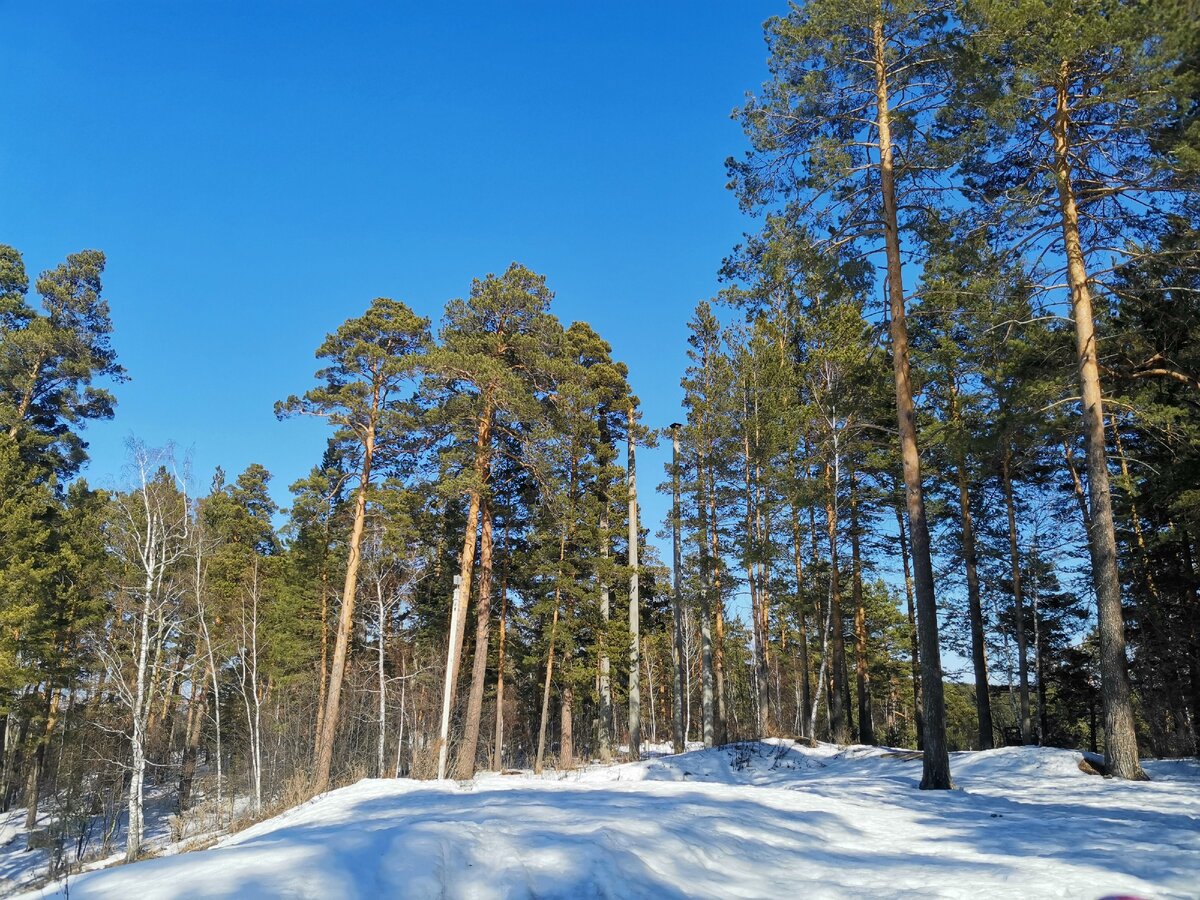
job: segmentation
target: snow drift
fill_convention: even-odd
[[[910,753],[863,747],[806,746],[769,740],[541,777],[485,774],[466,784],[369,780],[333,792],[226,839],[214,848],[81,875],[69,884],[70,897],[128,899],[298,897],[328,898],[423,897],[479,898],[888,897],[1100,897],[1113,894],[1194,898],[1200,891],[1200,769],[1193,763],[1149,763],[1152,783],[1120,783],[1080,772],[1077,752],[1020,747],[953,756],[956,792],[919,792],[920,761]],[[66,896],[61,883],[25,897]]]

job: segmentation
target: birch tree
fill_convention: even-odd
[[[135,487],[115,498],[114,551],[120,556],[132,581],[123,587],[132,599],[123,622],[114,623],[122,633],[104,652],[111,682],[128,711],[130,751],[126,859],[130,862],[139,856],[144,838],[144,785],[147,762],[147,730],[165,644],[179,632],[178,608],[183,588],[176,570],[188,553],[192,514],[182,480],[176,473],[172,449],[154,450],[132,440],[129,447]]]

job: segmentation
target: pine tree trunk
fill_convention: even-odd
[[[698,547],[700,578],[699,590],[701,603],[700,620],[701,646],[701,682],[702,738],[705,748],[714,747],[715,732],[714,723],[714,699],[713,655],[711,625],[712,617],[710,560],[709,555],[706,488],[708,459],[700,459],[698,463],[696,508],[699,513]]]
[[[541,708],[537,750],[534,767],[535,774],[541,774],[546,744],[551,687],[553,676],[557,627],[561,602],[561,586],[565,556],[565,550],[568,537],[570,510],[568,520],[564,522],[561,538],[552,614],[548,644],[546,669]]]
[[[1191,599],[1187,628],[1188,661],[1189,671],[1189,698],[1191,718],[1191,729],[1195,755],[1200,759],[1200,579],[1196,570],[1191,539],[1187,528],[1180,524],[1178,528],[1180,546]]]
[[[326,701],[328,677],[328,572],[323,559],[321,575],[321,649],[317,713],[314,741],[314,761],[319,753],[321,737],[323,732],[323,723]]]
[[[22,767],[28,732],[31,723],[27,715],[20,718],[20,726],[17,730],[17,736],[11,753],[7,753],[5,757],[2,804],[4,812],[9,812],[18,792],[18,774]]]
[[[1091,520],[1089,532],[1093,581],[1097,600],[1101,679],[1105,720],[1105,761],[1108,774],[1125,779],[1146,779],[1139,760],[1129,679],[1114,522],[1106,454],[1103,398],[1100,380],[1095,320],[1082,245],[1070,162],[1069,115],[1070,70],[1066,61],[1062,62],[1056,89],[1056,112],[1053,123],[1054,164],[1072,304],[1081,391]]]
[[[756,538],[753,469],[748,422],[743,428],[744,506],[745,557],[746,581],[751,603],[752,632],[754,645],[753,670],[757,733],[759,737],[766,736],[768,724],[767,686],[763,653],[765,637],[761,632],[761,612],[760,585],[756,563],[757,542]],[[746,395],[749,390],[747,385],[743,397],[743,420],[749,420],[749,401]]]
[[[204,673],[198,684],[193,681],[193,692],[189,707],[178,793],[178,806],[181,811],[187,810],[190,805],[193,785],[208,693],[208,684],[211,674],[206,665]]]
[[[831,626],[830,640],[832,649],[830,669],[831,684],[829,691],[828,705],[832,741],[839,744],[848,744],[850,740],[850,730],[846,710],[847,676],[844,637],[844,621],[841,609],[841,592],[837,541],[838,537],[837,486],[836,472],[840,467],[840,461],[835,458],[834,465],[826,465],[826,481],[828,493],[826,504],[827,527],[830,558],[830,576],[829,599]]]
[[[895,511],[898,528],[898,538],[900,543],[907,608],[907,616],[910,628],[910,646],[911,678],[917,747],[923,749],[923,721],[921,705],[921,692],[919,654],[919,641],[917,633],[910,559],[903,511],[898,506]]]
[[[994,727],[991,710],[984,626],[974,527],[969,488],[966,457],[960,439],[956,436],[954,449],[959,501],[961,533],[967,587],[972,657],[975,685],[979,748],[985,750],[994,748]],[[954,425],[961,428],[962,422],[957,401],[957,388],[952,384],[950,390],[950,416]]]
[[[569,770],[574,768],[573,725],[573,688],[569,683],[563,688],[560,706],[560,748],[558,766],[559,770]]]
[[[365,527],[367,493],[370,485],[375,444],[375,418],[379,405],[378,390],[372,405],[371,420],[367,427],[364,443],[364,453],[355,502],[353,526],[348,544],[347,568],[342,595],[342,601],[326,700],[319,741],[313,785],[314,793],[324,793],[329,787],[341,692],[350,640],[352,636],[358,576],[361,560],[361,545]]]
[[[456,777],[463,781],[474,776],[482,712],[490,634],[491,598],[493,567],[493,522],[490,504],[486,496],[481,499],[481,524],[479,594],[477,600],[475,645],[470,690],[464,728],[463,742],[458,756]]]
[[[39,737],[29,766],[25,794],[27,809],[25,827],[27,831],[32,831],[36,826],[40,793],[41,777],[44,769],[46,749],[56,725],[61,696],[58,690],[51,688],[48,684],[47,689],[48,695],[46,703],[45,724]]]
[[[1038,605],[1038,597],[1036,588],[1030,592],[1034,627],[1035,670],[1039,726],[1038,744],[1043,746],[1047,743],[1049,731],[1049,720],[1047,704],[1047,694],[1043,666],[1044,651]]]
[[[507,608],[507,571],[501,586],[501,608],[499,624],[496,696],[495,730],[492,761],[492,770],[499,771],[503,768],[505,663]],[[506,556],[506,570],[508,565]]]
[[[875,19],[873,29],[877,103],[876,108],[880,157],[880,182],[887,268],[887,288],[890,311],[890,329],[899,433],[905,485],[919,629],[922,674],[924,743],[922,789],[948,789],[952,787],[946,735],[944,692],[929,533],[926,517],[908,353],[908,338],[901,266],[898,217],[887,79],[887,50],[881,15]]]
[[[628,691],[630,756],[634,760],[640,759],[641,753],[640,666],[640,608],[639,585],[639,531],[635,452],[635,407],[631,404],[628,410],[628,442],[627,446],[628,502],[629,507],[628,524],[628,553],[630,572],[629,609],[630,653],[630,667]]]
[[[684,635],[684,615],[681,592],[681,580],[682,562],[679,458],[680,448],[678,425],[672,425],[673,454],[672,459],[672,537],[673,541],[672,620],[672,685],[673,689],[672,722],[673,750],[677,755],[685,751],[684,713]]]
[[[1014,605],[1016,637],[1018,650],[1018,664],[1020,719],[1023,743],[1028,745],[1033,743],[1029,688],[1027,642],[1024,618],[1024,604],[1014,498],[1011,474],[1011,451],[1006,448],[1003,455],[1001,466],[1002,485],[1007,511],[1011,577]]]
[[[382,580],[376,580],[377,615],[379,632],[378,637],[376,663],[378,718],[376,757],[376,778],[386,778],[385,763],[387,728],[386,627],[387,617],[387,605],[384,597]]]
[[[475,483],[471,488],[462,549],[460,555],[459,583],[456,588],[452,607],[438,744],[438,779],[446,778],[449,747],[449,727],[456,691],[465,633],[465,621],[470,594],[481,503],[490,471],[493,410],[490,396],[485,396],[478,426],[475,453]]]
[[[851,535],[852,557],[852,594],[855,611],[856,671],[858,699],[859,741],[865,745],[874,745],[876,741],[874,730],[868,648],[868,637],[863,596],[857,473],[851,472]]]
[[[600,584],[600,611],[604,629],[600,637],[598,671],[599,757],[602,763],[610,763],[612,759],[612,743],[613,719],[611,677],[611,664],[608,652],[608,631],[611,618],[611,601],[610,590],[606,568]],[[606,491],[602,500],[603,508],[599,525],[600,556],[603,566],[607,567],[609,556],[609,540],[608,499]]]
[[[802,728],[807,729],[807,724],[811,715],[812,703],[806,615],[803,600],[803,587],[804,577],[798,509],[793,501],[792,510],[792,523],[795,571],[797,588],[796,612],[799,637],[799,656],[800,706],[799,715]],[[814,737],[810,734],[803,736]]]
[[[716,702],[714,726],[714,738],[716,743],[720,745],[727,742],[727,721],[724,652],[725,636],[725,626],[724,605],[719,563],[720,557],[718,526],[716,518],[714,493],[716,488],[710,485],[709,501],[711,514],[709,531],[710,549],[710,559],[715,560],[712,571],[712,611],[714,631],[714,673]]]

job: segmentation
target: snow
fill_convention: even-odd
[[[225,839],[217,847],[79,875],[68,885],[71,898],[164,898],[273,897],[367,898],[380,896],[478,898],[730,897],[1099,897],[1123,894],[1151,898],[1196,897],[1200,892],[1200,766],[1190,761],[1149,762],[1150,783],[1123,783],[1080,772],[1081,754],[1055,749],[1015,748],[953,755],[955,792],[919,792],[920,761],[907,752],[863,747],[806,746],[770,740],[547,776],[485,774],[468,783],[368,780],[328,794]],[[65,897],[62,884],[23,897]]]
[[[144,844],[148,851],[159,855],[174,854],[210,844],[227,831],[218,824],[214,800],[204,800],[204,788],[211,780],[206,767],[200,766],[194,786],[195,806],[181,818],[177,814],[176,784],[148,784],[145,789],[145,809]],[[43,844],[29,849],[25,827],[26,807],[20,807],[0,814],[0,896],[7,896],[45,879],[51,863],[51,850]],[[101,815],[92,816],[88,824],[87,837],[81,849],[70,840],[65,848],[68,860],[85,870],[103,868],[123,861],[127,826],[126,804],[121,797],[114,826]],[[250,797],[226,798],[222,821],[234,821],[250,812]],[[51,800],[39,806],[38,828],[46,828],[55,812]],[[105,842],[104,830],[112,826],[112,831]]]

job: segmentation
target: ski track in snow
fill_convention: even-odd
[[[1094,898],[1122,894],[1148,898],[1200,898],[1200,765],[1193,761],[1149,761],[1150,783],[1125,783],[1082,774],[1075,751],[1017,747],[951,756],[957,791],[919,792],[920,762],[874,747],[799,746],[787,741],[764,741],[543,777],[484,774],[467,784],[370,779],[324,796],[223,840],[214,848],[78,875],[69,882],[69,896],[81,900],[168,900],[187,898],[498,898],[910,898]],[[61,883],[22,895],[22,900],[66,896]]]

